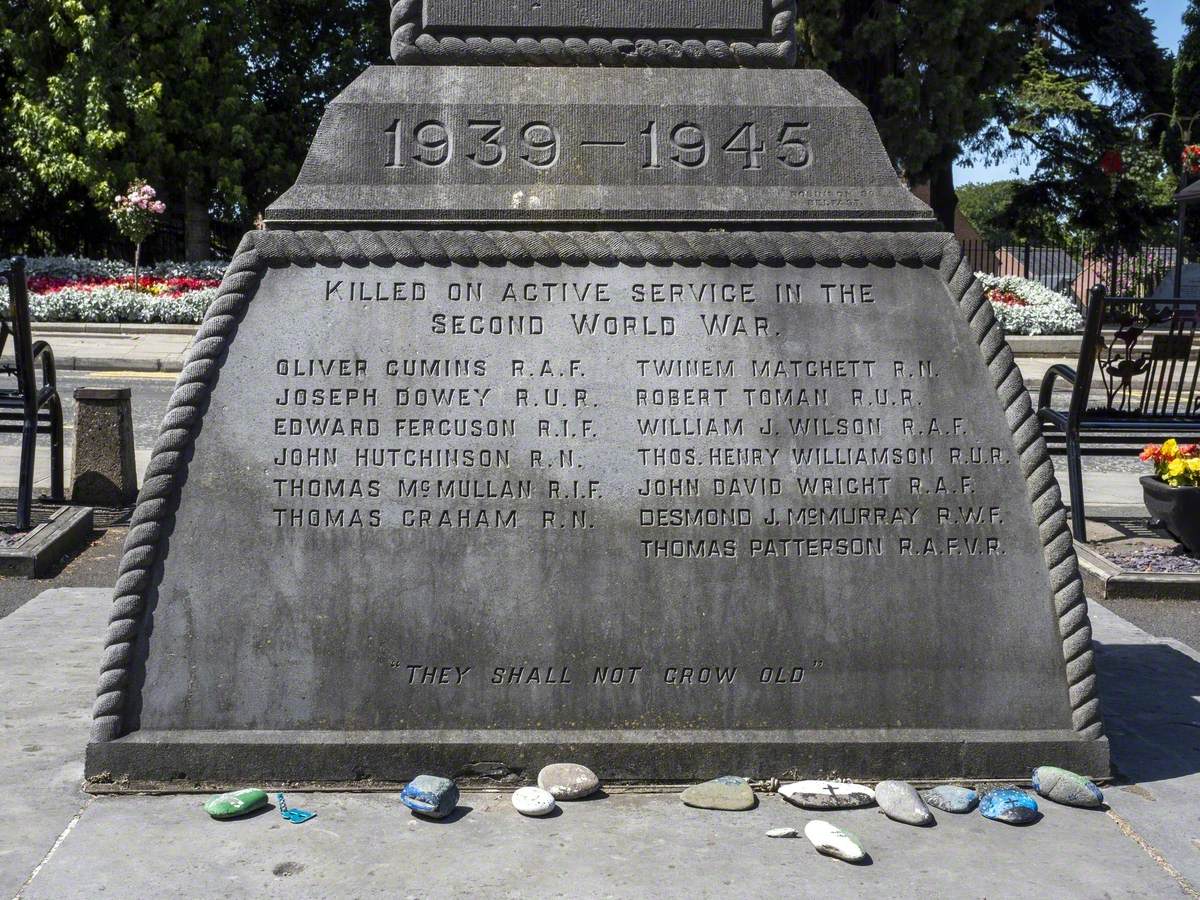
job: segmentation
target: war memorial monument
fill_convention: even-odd
[[[560,758],[585,763],[608,781],[689,781],[721,775],[886,778],[1020,778],[1047,761],[1096,776],[1109,771],[1094,685],[1090,624],[1060,493],[1019,370],[958,246],[899,180],[864,106],[823,73],[795,69],[793,0],[392,0],[394,65],[371,67],[330,104],[297,183],[266,212],[267,229],[246,235],[180,375],[142,490],[115,593],[87,758],[88,776],[144,782],[399,782],[418,774],[530,773]]]

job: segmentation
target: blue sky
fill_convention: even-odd
[[[1181,21],[1186,5],[1186,0],[1146,0],[1147,13],[1154,22],[1159,43],[1174,52],[1182,36],[1183,29]],[[985,182],[1014,177],[1028,174],[1032,167],[1027,165],[1020,165],[1019,161],[1007,162],[998,166],[971,165],[968,160],[962,160],[956,167],[955,182],[960,185],[972,182]]]

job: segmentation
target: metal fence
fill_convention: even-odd
[[[981,240],[961,241],[966,256],[976,271],[999,276],[1015,276],[1029,279],[1083,303],[1092,287],[1103,284],[1111,294],[1133,297],[1149,297],[1161,290],[1172,291],[1177,250],[1174,246],[1148,245],[1133,250],[1103,248],[1091,243],[1061,244],[997,244]],[[1184,263],[1189,262],[1189,255],[1185,254]]]

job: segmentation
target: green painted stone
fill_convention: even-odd
[[[212,818],[220,820],[231,819],[246,815],[265,807],[268,803],[268,797],[264,791],[257,789],[243,789],[213,797],[204,804],[204,809]]]
[[[1070,771],[1055,766],[1041,766],[1033,771],[1033,785],[1039,795],[1058,803],[1070,806],[1086,808],[1098,808],[1103,805],[1103,794],[1099,787],[1085,777]]]
[[[690,787],[682,793],[681,800],[687,806],[704,809],[732,811],[742,811],[754,808],[756,800],[753,790],[745,779],[734,776],[723,776],[712,781]]]

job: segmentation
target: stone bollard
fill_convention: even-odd
[[[134,449],[130,388],[77,388],[74,393],[76,409],[72,498],[74,503],[114,507],[128,506],[136,500],[138,488]]]

